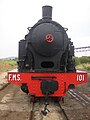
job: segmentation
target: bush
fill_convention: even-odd
[[[75,59],[76,66],[77,65],[81,64],[80,63],[80,61],[78,57],[73,58]]]
[[[90,56],[84,56],[80,57],[74,57],[76,64],[77,65],[81,64],[88,63],[90,64]]]
[[[90,64],[82,64],[83,68],[86,70],[90,70]]]
[[[84,56],[83,56],[79,58],[81,64],[84,63],[90,63],[90,57]]]
[[[90,66],[88,66],[87,65],[86,70],[90,70]]]
[[[74,57],[76,64],[76,68],[79,69],[84,70],[88,70],[89,72],[90,68],[90,56],[84,56],[80,57]]]
[[[0,60],[0,72],[3,72],[14,69],[17,67],[17,62],[14,60]]]

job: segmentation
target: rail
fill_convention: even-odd
[[[75,90],[69,90],[68,93],[74,98],[78,101],[82,103],[83,105],[88,104],[90,104],[90,99],[89,99],[77,91]]]

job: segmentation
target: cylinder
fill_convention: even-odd
[[[42,18],[43,18],[46,19],[44,18],[51,19],[52,19],[52,6],[43,6],[42,9]]]

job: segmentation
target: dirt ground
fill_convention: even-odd
[[[6,78],[7,74],[6,72],[0,72],[0,89],[4,88],[2,87],[4,86],[8,83]]]
[[[78,101],[73,98],[73,97],[68,94],[67,94],[65,98],[65,102],[63,103],[62,104],[62,105],[66,112],[70,120],[90,120],[90,105],[84,105]]]
[[[0,72],[0,84],[3,82],[7,82],[7,79],[5,77],[7,74],[7,72]]]
[[[21,91],[19,87],[15,85],[8,85],[4,90],[0,91],[0,120],[28,120],[29,118],[29,112],[30,108],[28,107],[30,107],[29,103],[28,99],[29,100],[27,95]]]

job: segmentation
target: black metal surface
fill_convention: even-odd
[[[42,82],[40,84],[40,88],[43,94],[54,94],[54,92],[58,90],[58,82],[54,80],[42,80]]]
[[[22,91],[28,94],[29,93],[27,84],[22,84],[21,89]]]
[[[42,9],[43,13],[42,11],[42,18],[46,19],[45,18],[49,19],[47,18],[51,19],[52,17],[52,6],[43,6]]]
[[[31,78],[34,80],[40,80],[52,78],[53,79],[57,77],[55,76],[32,76]]]
[[[63,49],[64,44],[63,31],[57,32],[59,29],[58,27],[53,24],[49,23],[45,23],[38,25],[32,32],[31,44],[33,48],[36,52],[42,56],[49,57],[56,55],[61,49],[61,52],[64,48]],[[51,42],[47,42],[46,37],[49,33],[50,34],[53,36],[53,41]]]

